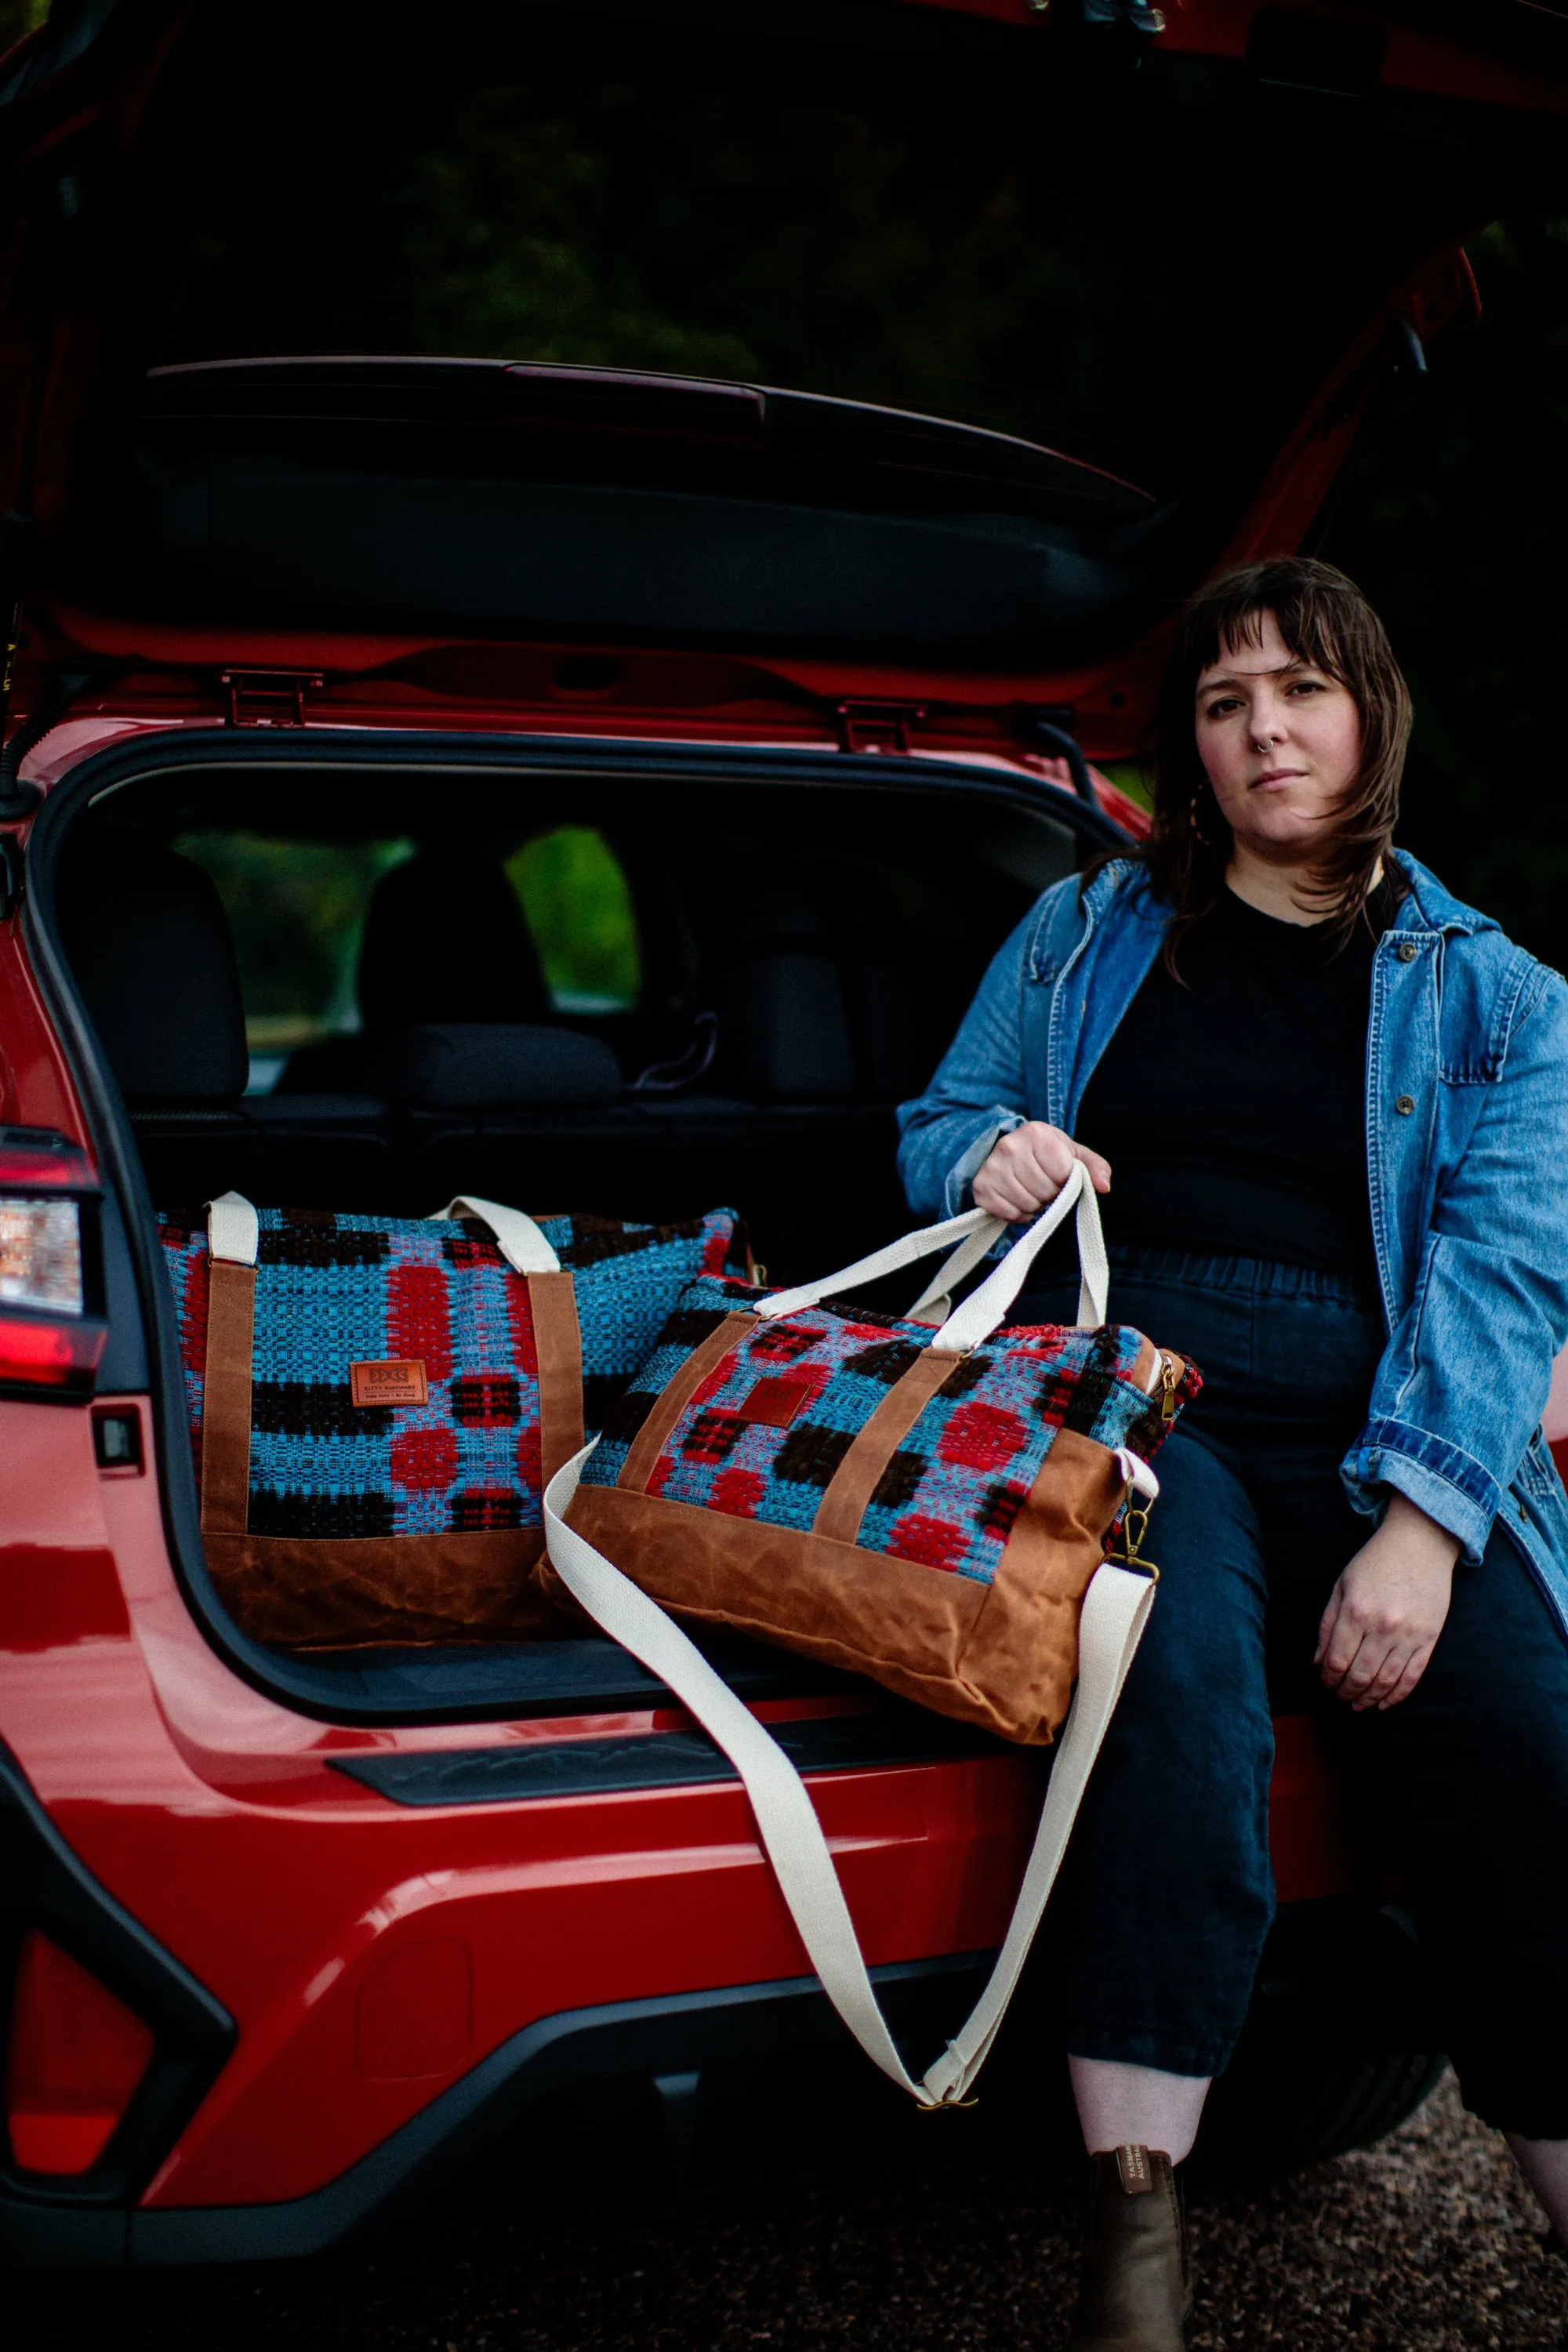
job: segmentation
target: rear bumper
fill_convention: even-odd
[[[348,2007],[323,2041],[303,2009],[279,2043],[279,2071],[264,2070],[217,2124],[218,2151],[238,2147],[246,2161],[225,2166],[237,2196],[157,2202],[171,2158],[185,2157],[247,2044],[226,2011],[74,1853],[10,1755],[0,1746],[0,1938],[13,1951],[25,1927],[41,1926],[107,1982],[153,2026],[159,2055],[99,2166],[80,2179],[51,2180],[0,2166],[0,2263],[25,2267],[118,2268],[296,2258],[375,2237],[431,2208],[447,2184],[525,2145],[532,2130],[550,2147],[547,2098],[604,2084],[631,2084],[662,2113],[674,2170],[690,2137],[699,2081],[720,2084],[730,2069],[788,2083],[843,2063],[866,2071],[814,1977],[791,1975],[564,2006],[559,1996],[590,1981],[617,1993],[634,1969],[601,1969],[604,1911],[573,1906],[556,1919],[557,1964],[538,1981],[557,1996],[422,2105],[392,2119],[334,2049],[355,2032]],[[1283,1904],[1255,2003],[1270,2064],[1293,2074],[1321,2048],[1405,2046],[1413,1944],[1372,1897],[1349,1893]],[[984,1950],[904,1959],[871,1969],[893,2033],[918,2064],[929,2057],[973,2003],[991,1956]],[[441,1851],[488,1828],[563,1814],[570,1806],[476,1805],[456,1810],[409,1788],[369,1822],[377,1842],[395,1833],[402,1860],[365,1881],[373,1893],[418,1875],[430,1856],[406,1841],[426,1821],[442,1832]],[[896,1837],[887,1791],[914,1782],[921,1842],[931,1839],[933,1791],[946,1775],[961,1778],[972,1859],[977,1791],[962,1766],[868,1776],[881,1793],[888,1869],[910,1898],[910,1836]],[[651,1906],[637,1876],[618,1889],[627,1952],[710,1893],[701,1872],[656,1885]],[[550,1934],[549,1889],[502,1889],[490,1957],[510,1982],[529,1946],[517,1930],[525,1916],[534,1941]],[[736,1945],[721,1930],[746,1911],[745,1894],[731,1882],[686,1958],[741,1976],[768,1952],[768,1937]],[[299,1838],[254,1850],[258,1875],[301,1894]],[[988,1938],[994,1930],[982,1882],[967,1899],[925,1926],[948,1941],[959,1918]],[[162,1876],[194,1865],[161,1836],[140,1859]],[[1025,2011],[1048,2030],[1050,1996],[1020,2005],[1017,2029],[1035,2043]],[[691,1805],[739,1807],[739,1792],[691,1790]],[[330,1857],[342,1865],[355,1824],[333,1822]],[[831,1772],[819,1781],[821,1801],[837,1811],[844,1789]],[[864,1775],[847,1775],[863,1795],[844,1817],[864,1835]],[[662,1854],[675,1832],[648,1811],[647,1832]],[[475,1758],[435,1753],[437,1780]],[[647,1810],[669,1801],[650,1789],[629,1801]],[[296,1954],[275,1979],[286,1990],[298,1972]],[[328,1873],[340,1899],[350,1893],[341,1868]],[[483,1943],[484,1921],[454,1926]],[[448,1926],[451,1906],[435,1906],[433,1923]],[[347,1970],[340,1987],[377,1981]],[[410,1945],[393,1937],[393,1966]],[[208,1962],[227,1948],[206,1938]],[[958,1850],[938,1837],[935,1859]],[[269,2198],[270,2150],[279,2194]]]
[[[269,2205],[145,2210],[37,2201],[9,2184],[0,2191],[0,2261],[22,2267],[138,2267],[300,2257],[382,2233],[404,2213],[416,2211],[549,2091],[616,2077],[650,2078],[674,2109],[706,2069],[764,2056],[773,2063],[807,2049],[842,2044],[845,2033],[815,1979],[806,1977],[584,2009],[542,2019],[521,2031],[340,2178],[307,2196]],[[879,1967],[870,1971],[896,2036],[926,2043],[974,1998],[990,1956],[962,1955]]]

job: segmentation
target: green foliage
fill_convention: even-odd
[[[1152,810],[1152,792],[1150,772],[1145,763],[1136,761],[1096,762],[1105,778],[1137,805],[1146,811]]]
[[[174,847],[206,871],[216,884],[233,932],[253,1051],[283,1051],[331,1031],[355,1026],[353,977],[366,904],[378,877],[413,854],[407,841],[342,844],[274,839],[248,833],[190,832],[176,840]]]
[[[49,0],[0,0],[0,54],[6,52],[25,37],[46,22],[49,15]]]
[[[420,348],[438,352],[743,378],[757,373],[758,357],[742,335],[687,315],[649,284],[637,257],[616,237],[610,176],[613,148],[632,93],[616,86],[592,93],[581,114],[548,112],[531,93],[510,89],[488,92],[458,110],[443,138],[411,164],[404,196],[410,331]]]
[[[567,827],[532,840],[517,852],[505,868],[519,896],[537,943],[552,994],[563,1011],[590,1011],[636,1003],[640,985],[638,944],[633,904],[622,869],[601,835],[587,828]]]
[[[1154,488],[1191,471],[1196,436],[1214,437],[1235,398],[1215,372],[1204,281],[1217,221],[1230,217],[1234,194],[1185,163],[1163,174],[1157,222],[1132,187],[1084,176],[1080,161],[1042,134],[1014,136],[992,115],[927,89],[920,104],[884,88],[725,86],[718,53],[690,75],[674,52],[658,69],[602,66],[582,39],[526,80],[378,89],[374,108],[291,89],[283,108],[241,91],[242,121],[188,110],[161,160],[173,247],[148,294],[163,306],[156,354],[165,360],[312,350],[455,354],[672,372],[777,384],[965,420],[1058,446]],[[1248,388],[1247,432],[1262,402],[1289,407],[1337,341],[1332,302],[1293,345],[1291,371]]]
[[[1092,252],[1032,168],[950,121],[935,137],[929,124],[755,98],[742,111],[717,91],[663,92],[657,106],[633,84],[563,79],[542,91],[513,86],[459,101],[410,164],[401,201],[408,328],[423,350],[679,371],[781,383],[1035,432],[1088,391],[1100,407],[1111,372],[1104,344],[1142,273],[1132,307],[1151,331],[1170,333],[1163,271],[1139,272],[1135,247]],[[1083,316],[1100,330],[1084,383]],[[1098,442],[1098,416],[1076,420]]]

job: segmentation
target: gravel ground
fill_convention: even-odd
[[[882,2135],[769,2170],[710,2159],[685,2197],[654,2213],[622,2185],[593,2223],[565,2200],[547,2207],[518,2188],[456,2210],[416,2244],[298,2266],[9,2281],[15,2346],[64,2352],[731,2352],[763,2344],[783,2352],[936,2352],[937,2347],[1049,2352],[1061,2342],[1072,2273],[1075,2180],[1031,2167],[1020,2146],[969,2133],[966,2118],[910,2118]],[[1481,2346],[1527,2352],[1568,2347],[1568,2264],[1542,2249],[1541,2219],[1497,2137],[1465,2116],[1447,2081],[1412,2121],[1383,2145],[1260,2190],[1213,2184],[1194,2193],[1199,2301],[1191,2331],[1193,2352],[1317,2351],[1413,2352]]]

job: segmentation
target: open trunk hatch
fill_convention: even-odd
[[[29,618],[19,677],[82,649],[149,663],[277,660],[279,637],[321,640],[321,669],[375,666],[395,639],[742,652],[828,696],[1033,701],[1077,712],[1113,757],[1147,715],[1146,640],[1174,600],[1225,553],[1298,543],[1331,482],[1378,377],[1461,307],[1456,242],[1556,155],[1564,61],[1552,26],[1504,55],[1477,13],[1454,8],[1442,37],[1301,10],[1214,5],[1158,15],[1128,0],[1106,9],[870,5],[813,10],[478,6],[439,38],[398,11],[121,0],[46,29],[12,75],[10,153],[18,193],[0,350],[16,509],[37,518],[10,548]],[[1288,293],[1292,324],[1239,367],[1228,319]]]

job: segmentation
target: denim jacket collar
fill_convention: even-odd
[[[1468,937],[1483,931],[1499,931],[1500,926],[1490,918],[1458,900],[1423,864],[1403,850],[1392,853],[1411,884],[1410,891],[1402,900],[1387,927],[1390,932],[1424,930],[1436,933],[1455,932]]]
[[[1458,932],[1466,936],[1500,929],[1494,920],[1455,898],[1428,868],[1405,850],[1391,852],[1411,885],[1387,925],[1391,931]],[[1155,897],[1142,858],[1123,857],[1111,860],[1098,872],[1079,896],[1080,915],[1092,926],[1123,890],[1129,891],[1131,910],[1144,919],[1168,928],[1171,911]]]

